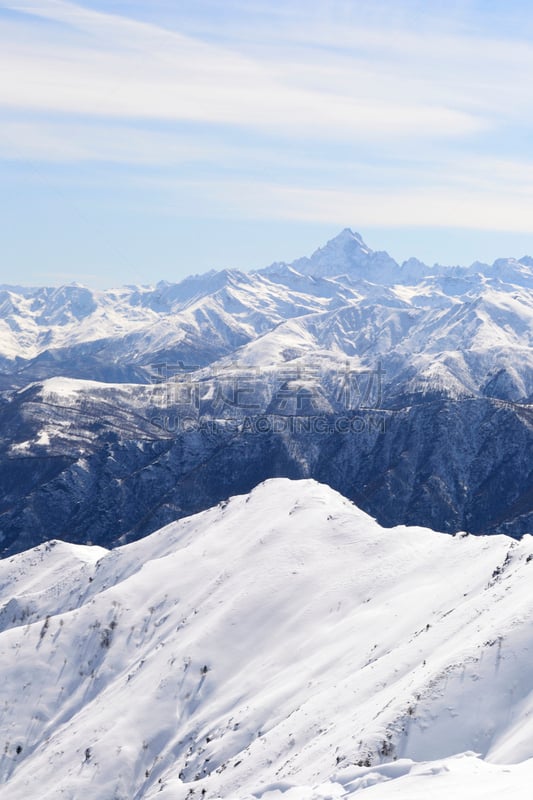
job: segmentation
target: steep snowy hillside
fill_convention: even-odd
[[[528,535],[519,543],[505,537],[443,536],[422,528],[383,528],[331,489],[311,481],[273,480],[199,515],[174,523],[141,541],[113,551],[53,541],[0,563],[0,640],[2,731],[0,778],[2,800],[77,798],[88,800],[181,800],[204,797],[243,800],[325,800],[329,798],[480,798],[527,798],[533,773],[533,677],[530,666],[533,643],[531,580],[533,568],[533,540]]]

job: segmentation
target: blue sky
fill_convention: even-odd
[[[413,254],[430,263],[464,263],[533,253],[533,5],[515,0],[330,0],[177,0],[69,2],[61,0],[0,0],[0,283],[59,283],[75,280],[95,286],[173,280],[212,268],[253,268],[307,254],[347,225],[360,232],[371,247],[387,250],[400,261]]]

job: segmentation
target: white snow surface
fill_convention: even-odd
[[[533,771],[533,594],[533,539],[441,535],[423,528],[383,528],[336,492],[311,480],[273,479],[212,509],[170,525],[140,541],[113,551],[52,541],[0,563],[0,709],[0,794],[3,800],[179,800],[205,797],[241,800],[322,800],[340,798],[423,800],[529,798]]]

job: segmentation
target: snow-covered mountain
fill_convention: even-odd
[[[173,519],[206,508],[269,477],[316,478],[336,488],[386,525],[417,524],[448,532],[507,533],[516,537],[532,531],[533,521],[533,259],[526,257],[464,267],[427,266],[414,258],[400,265],[385,253],[372,251],[358,234],[346,229],[308,258],[273,265],[253,274],[227,270],[154,286],[95,291],[76,285],[57,288],[0,287],[0,553],[5,555],[56,536],[108,546],[148,534]]]
[[[308,258],[299,259],[290,265],[279,263],[252,274],[229,270],[188,278],[178,284],[160,283],[154,287],[133,287],[97,292],[75,285],[51,289],[0,288],[0,376],[5,389],[58,375],[115,382],[146,382],[153,364],[165,361],[195,366],[227,369],[228,363],[283,364],[307,356],[320,361],[326,353],[342,363],[346,356],[355,358],[364,367],[383,359],[391,395],[439,393],[451,397],[485,395],[516,401],[528,400],[533,394],[533,260],[498,259],[492,266],[476,263],[469,267],[429,267],[413,258],[399,266],[387,253],[371,251],[358,234],[346,229]]]
[[[388,286],[415,284],[423,279],[444,277],[458,279],[481,275],[531,287],[533,283],[533,259],[527,255],[520,259],[502,258],[489,265],[482,262],[475,262],[468,267],[449,267],[436,264],[430,267],[415,257],[411,257],[400,265],[386,251],[374,251],[364,241],[360,234],[346,227],[342,232],[317,250],[309,257],[300,258],[290,264],[283,262],[277,262],[259,272],[268,275],[278,275],[291,269],[303,274],[318,277],[336,277],[341,276]]]
[[[54,541],[0,562],[0,634],[2,733],[0,768],[3,800],[74,798],[127,800],[221,798],[236,800],[295,800],[419,798],[529,798],[533,767],[532,595],[533,539],[527,535],[519,543],[506,537],[443,536],[421,528],[385,529],[334,491],[313,481],[271,480],[202,514],[173,523],[143,540],[112,551]]]
[[[146,382],[147,373],[138,370],[156,361],[180,360],[192,365],[205,365],[230,352],[270,329],[287,317],[321,310],[329,305],[329,300],[316,299],[272,285],[269,281],[258,276],[253,279],[244,273],[225,271],[187,279],[176,285],[160,283],[155,287],[135,287],[106,291],[95,291],[73,285],[53,289],[19,290],[2,287],[0,293],[0,368],[4,374],[4,385],[22,385],[36,379],[58,375],[95,379]]]
[[[365,243],[360,235],[347,228],[324,246],[315,251],[310,258],[305,257],[298,259],[289,266],[293,269],[303,274],[318,277],[349,276],[355,274],[359,279],[368,280],[374,283],[389,285],[401,282],[399,266],[386,252],[371,250]],[[284,264],[276,263],[265,269],[263,273],[269,275],[278,271]]]

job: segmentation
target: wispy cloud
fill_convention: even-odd
[[[124,215],[129,207],[183,217],[299,221],[337,225],[453,227],[533,232],[533,165],[530,149],[533,109],[530,102],[533,47],[516,23],[513,37],[487,24],[488,14],[468,18],[467,10],[480,4],[457,0],[448,6],[417,0],[360,0],[356,3],[315,0],[204,0],[143,4],[144,20],[62,0],[0,0],[0,161],[9,162],[8,180],[38,184],[68,184],[68,198],[78,186],[80,206],[91,208],[100,189],[99,211],[110,217],[114,201]],[[139,4],[99,2],[99,7],[125,8],[131,16]],[[526,17],[533,30],[532,12]]]
[[[481,230],[502,230],[533,233],[533,191],[522,193],[510,191],[503,196],[491,196],[476,190],[454,190],[447,188],[406,189],[383,192],[367,188],[363,191],[328,189],[303,189],[299,187],[249,184],[239,186],[238,198],[235,193],[232,200],[238,200],[237,213],[244,215],[256,215],[262,217],[337,224],[353,224],[354,219],[362,228],[377,226],[400,227],[404,226],[466,228]],[[227,206],[227,196],[222,186],[218,186],[219,198]]]
[[[0,51],[0,105],[10,108],[118,117],[209,122],[282,132],[289,135],[336,139],[400,136],[451,136],[468,134],[487,126],[481,117],[430,96],[409,98],[398,93],[396,83],[391,77],[386,91],[372,92],[372,70],[361,60],[332,66],[342,83],[333,78],[324,86],[324,74],[310,70],[307,63],[275,62],[267,55],[255,57],[152,25],[84,9],[71,3],[44,1],[37,6],[27,2],[8,2],[3,5],[26,13],[30,24],[32,16],[45,17],[64,27],[64,40],[61,46],[44,41],[27,43],[24,24]],[[72,29],[89,36],[74,47],[70,41]]]
[[[237,164],[241,158],[238,148],[214,142],[203,137],[152,130],[134,125],[122,126],[108,121],[86,122],[68,120],[54,121],[39,119],[32,121],[7,119],[0,126],[0,153],[8,160],[63,163],[106,162],[122,165],[153,166],[173,166],[196,162],[218,163],[224,160],[231,164]]]
[[[363,187],[328,188],[255,181],[229,181],[219,180],[214,182],[158,180],[152,182],[152,188],[159,189],[161,206],[169,214],[182,214],[185,209],[183,198],[187,196],[187,206],[192,210],[202,207],[211,215],[239,219],[263,219],[353,225],[355,220],[360,228],[381,227],[398,228],[403,227],[472,229],[483,231],[533,232],[533,187],[525,174],[516,184],[506,183],[505,176],[520,168],[518,164],[500,164],[500,171],[491,182],[482,172],[482,161],[468,173],[461,173],[459,164],[446,182],[442,176],[428,176],[425,184],[414,185],[406,180],[404,187],[377,187],[370,181]],[[533,163],[528,168],[529,177],[533,174]]]

